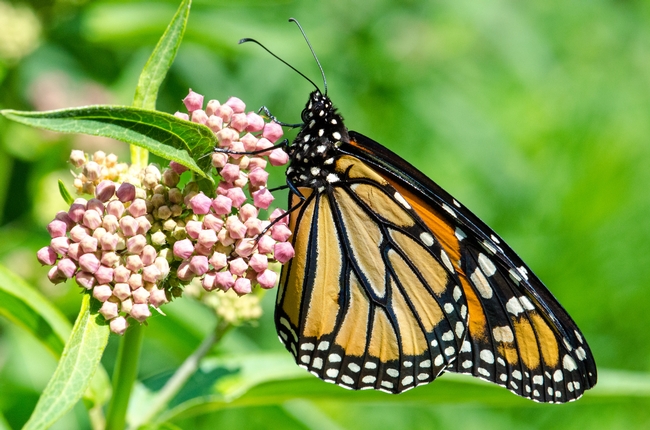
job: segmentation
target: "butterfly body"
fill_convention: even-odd
[[[395,394],[434,380],[443,371],[467,373],[501,385],[519,395],[539,402],[564,402],[574,400],[596,383],[596,369],[589,348],[572,319],[514,252],[485,224],[421,172],[383,146],[356,132],[348,131],[329,98],[314,90],[302,114],[303,126],[289,149],[291,163],[286,173],[289,186],[290,222],[296,256],[283,269],[276,307],[276,326],[281,340],[299,364],[320,378],[350,389],[378,389]]]

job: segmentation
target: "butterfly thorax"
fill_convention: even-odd
[[[339,152],[338,148],[342,142],[349,142],[348,130],[344,126],[342,117],[337,113],[330,99],[319,91],[315,91],[310,94],[309,100],[302,114],[303,126],[289,149],[290,165],[287,170],[287,178],[293,185],[300,187],[321,188],[340,179],[334,172],[335,161]]]

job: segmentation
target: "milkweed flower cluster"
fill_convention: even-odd
[[[199,282],[205,292],[233,290],[239,297],[251,293],[256,284],[265,289],[274,288],[278,276],[268,265],[278,262],[283,264],[293,257],[293,249],[288,240],[291,234],[282,209],[273,210],[268,219],[259,219],[261,209],[268,210],[274,198],[267,188],[267,164],[282,166],[289,160],[287,154],[272,145],[282,136],[282,128],[277,123],[266,123],[262,117],[252,112],[244,115],[245,105],[240,99],[232,98],[222,105],[213,99],[202,109],[202,96],[191,91],[184,102],[190,114],[175,113],[179,117],[204,124],[215,132],[220,146],[211,157],[219,180],[213,196],[206,195],[194,181],[180,186],[180,176],[187,168],[174,162],[163,170],[152,164],[143,169],[136,169],[118,161],[116,156],[97,152],[90,157],[80,151],[72,151],[70,162],[77,170],[74,174],[74,185],[78,194],[92,194],[92,199],[77,198],[66,212],[59,212],[48,226],[51,243],[38,251],[37,258],[43,264],[52,266],[47,275],[52,283],[60,283],[72,278],[102,303],[99,311],[109,323],[112,332],[123,334],[131,318],[141,323],[151,316],[150,307],[157,308],[183,293],[183,288],[193,282]],[[257,315],[256,311],[241,311],[242,315]],[[242,152],[260,154],[246,156]],[[221,300],[228,305],[233,300]]]

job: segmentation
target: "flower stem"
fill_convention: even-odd
[[[138,323],[134,323],[126,332],[122,340],[119,348],[116,366],[113,376],[113,391],[107,414],[106,430],[121,430],[125,428],[127,410],[132,389],[136,378],[143,335],[143,331],[142,326]]]
[[[159,415],[166,406],[180,390],[194,373],[198,370],[201,359],[209,352],[213,345],[219,341],[232,326],[224,321],[220,321],[215,329],[204,339],[200,345],[183,363],[166,383],[161,390],[156,393],[151,402],[137,418],[132,424],[130,428],[135,429],[146,423],[149,423],[152,418]]]
[[[147,166],[148,162],[148,154],[149,154],[148,150],[135,145],[130,145],[131,162],[132,166],[137,167],[143,169]]]

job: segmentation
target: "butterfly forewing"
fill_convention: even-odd
[[[297,190],[310,194],[302,203],[292,194],[291,204],[303,204],[290,221],[294,228],[293,244],[297,255],[283,271],[276,313],[276,322],[281,340],[294,355],[297,362],[322,379],[353,389],[372,388],[397,393],[431,381],[454,360],[466,331],[465,319],[460,316],[461,308],[466,307],[456,276],[441,256],[444,252],[412,210],[395,198],[395,190],[383,180],[370,172],[364,164],[351,156],[337,160],[336,173],[346,180],[327,186],[321,193],[301,188]]]
[[[350,146],[342,148],[367,162],[399,191],[420,216],[449,256],[459,276],[469,309],[468,335],[457,358],[448,369],[460,373],[467,373],[503,386],[521,396],[542,402],[564,402],[577,399],[596,383],[596,367],[590,350],[575,323],[541,282],[513,251],[490,229],[468,210],[433,182],[409,164],[375,142],[351,131]]]

